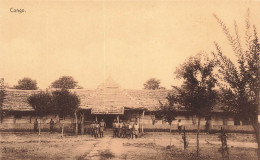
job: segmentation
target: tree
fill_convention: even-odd
[[[57,90],[52,92],[53,96],[53,103],[55,108],[55,112],[60,116],[58,117],[62,117],[64,122],[65,116],[71,115],[72,117],[73,113],[77,117],[76,112],[78,108],[80,103],[80,99],[79,98],[76,94],[72,93],[69,91],[65,89],[61,89],[63,90]],[[64,129],[64,123],[62,125],[62,135],[63,137]]]
[[[200,122],[201,118],[207,116],[211,112],[216,101],[217,95],[216,91],[213,89],[216,83],[216,79],[213,76],[213,70],[215,65],[214,61],[209,59],[206,55],[202,54],[198,54],[197,56],[191,57],[183,64],[176,70],[177,78],[181,78],[184,80],[183,83],[182,88],[178,87],[174,87],[178,93],[176,96],[176,101],[183,106],[188,110],[194,115],[198,116],[197,137],[197,156],[199,156],[199,144]]]
[[[69,76],[63,76],[61,77],[57,80],[52,83],[51,86],[51,87],[56,88],[69,89],[73,89],[78,86],[77,85],[78,82],[73,79],[73,77]]]
[[[170,126],[170,131],[171,133],[171,129],[172,121],[175,120],[176,115],[177,117],[177,112],[174,105],[175,100],[176,100],[174,95],[167,94],[169,95],[166,97],[167,101],[168,102],[164,104],[161,102],[159,102],[160,104],[159,108],[157,109],[156,114],[155,116],[159,118],[162,118],[166,120],[166,122],[168,122]]]
[[[4,115],[3,108],[3,103],[6,95],[4,83],[4,79],[2,77],[0,80],[0,121],[2,121]]]
[[[260,57],[260,46],[256,29],[256,27],[251,25],[249,21],[249,11],[248,9],[246,20],[246,25],[245,40],[246,44],[242,46],[240,39],[236,22],[234,24],[235,35],[231,34],[228,28],[221,19],[214,15],[215,18],[220,25],[230,44],[237,59],[234,61],[224,55],[222,50],[219,44],[215,41],[216,52],[213,52],[219,67],[218,77],[219,81],[218,85],[222,92],[221,100],[225,104],[224,109],[227,113],[233,114],[238,117],[242,120],[246,120],[250,122],[253,127],[255,131],[256,138],[258,145],[258,157],[260,160],[260,147],[259,130],[257,120],[259,103],[260,77],[259,71],[260,63],[259,61]]]
[[[142,85],[144,85],[144,89],[151,90],[161,89],[165,89],[165,88],[160,86],[160,82],[161,84],[160,80],[153,78],[152,78],[148,80]]]
[[[18,85],[15,85],[14,87],[15,89],[26,90],[36,90],[38,89],[36,80],[31,80],[33,79],[29,78],[26,77],[18,81]]]
[[[28,97],[27,101],[32,107],[35,111],[35,114],[39,117],[40,121],[39,134],[40,136],[41,130],[41,121],[42,117],[52,112],[53,112],[52,97],[48,92],[41,92],[34,94]]]

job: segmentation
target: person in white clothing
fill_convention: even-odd
[[[133,126],[133,133],[137,139],[139,132],[139,126],[136,121],[135,124]]]

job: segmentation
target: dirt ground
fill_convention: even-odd
[[[137,139],[113,138],[111,131],[106,131],[104,137],[95,139],[89,135],[81,135],[77,136],[71,135],[66,135],[62,138],[59,133],[49,134],[51,133],[42,133],[40,137],[34,133],[0,133],[0,159],[6,160],[7,159],[56,159],[76,159],[81,160],[85,159],[90,160],[102,160],[107,159],[120,160],[124,159],[135,160],[145,160],[149,159],[164,160],[170,160],[168,159],[176,160],[195,159],[196,147],[196,137],[195,133],[187,133],[188,147],[185,151],[183,148],[183,143],[182,136],[176,133],[158,132],[150,132],[146,133],[141,137]],[[231,160],[257,159],[257,145],[253,134],[228,134],[228,138],[229,156]],[[222,159],[221,153],[218,151],[220,147],[220,142],[218,138],[218,134],[200,134],[200,151],[201,155],[200,159]]]

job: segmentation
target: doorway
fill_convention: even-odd
[[[114,119],[118,119],[117,118],[118,115],[104,114],[100,115],[96,115],[97,117],[97,119],[99,122],[103,119],[105,121],[107,129],[108,128],[112,128],[113,126]],[[120,119],[123,118],[123,115],[119,115]]]

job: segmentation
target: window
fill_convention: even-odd
[[[17,115],[14,115],[15,119],[21,119],[22,117],[23,116],[19,114],[15,114]]]

